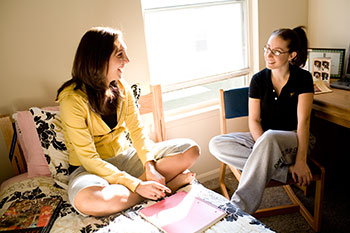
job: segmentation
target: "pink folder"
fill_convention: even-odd
[[[226,212],[198,198],[183,191],[181,191],[154,204],[144,208],[140,212],[141,216],[154,225],[166,233],[187,233],[202,232],[207,229],[226,216]]]

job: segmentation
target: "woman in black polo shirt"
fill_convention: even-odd
[[[287,180],[288,170],[292,175],[293,179],[301,185],[308,185],[313,177],[307,164],[307,156],[310,136],[309,129],[314,90],[312,77],[310,73],[302,69],[306,61],[308,41],[302,26],[292,29],[279,29],[273,32],[264,48],[264,53],[266,68],[254,75],[251,81],[249,91],[249,133],[233,133],[216,136],[210,141],[209,148],[211,153],[220,160],[243,170],[239,185],[231,200],[243,210],[249,213],[253,213],[259,208],[265,186],[271,179],[283,182]]]

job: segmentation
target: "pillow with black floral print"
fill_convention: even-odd
[[[135,100],[135,105],[136,105],[138,109],[139,107],[139,106],[138,102],[140,98],[141,94],[141,89],[139,85],[140,84],[134,84],[131,86],[131,90],[132,89]],[[126,137],[130,144],[130,146],[132,145],[132,141],[129,133],[126,129],[124,132],[125,137]]]
[[[41,146],[44,152],[45,157],[47,161],[51,175],[59,186],[66,186],[63,184],[68,184],[69,179],[68,166],[69,168],[68,155],[68,151],[65,144],[64,139],[63,131],[59,111],[48,111],[35,107],[30,108],[30,112],[33,116],[34,123],[40,140]]]

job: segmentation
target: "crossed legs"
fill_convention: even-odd
[[[74,199],[74,205],[83,214],[95,216],[106,216],[126,209],[138,203],[144,199],[141,196],[131,191],[125,186],[118,184],[110,184],[112,185],[100,186],[92,186],[85,188],[78,192]],[[186,173],[184,172],[193,165],[199,156],[199,150],[198,146],[193,146],[184,152],[171,156],[166,157],[156,162],[156,169],[166,178],[166,184],[173,192],[182,186],[191,182],[195,178],[191,172]],[[139,178],[143,180],[145,176],[142,174]]]
[[[211,152],[215,157],[224,162],[243,170],[237,189],[230,200],[243,210],[249,213],[254,213],[259,207],[266,184],[272,179],[282,182],[286,181],[288,170],[288,165],[294,162],[298,143],[296,133],[292,131],[287,131],[267,130],[255,143],[249,133],[235,133],[224,135],[220,135],[212,139],[209,146]]]

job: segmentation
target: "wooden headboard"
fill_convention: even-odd
[[[8,115],[3,115],[5,116],[0,116],[0,128],[9,154],[9,158],[15,175],[21,174],[27,171],[27,168],[25,160],[22,151],[19,146],[19,143],[18,143],[16,131],[14,129],[14,124],[11,117]]]
[[[166,134],[164,117],[163,110],[163,106],[161,89],[161,85],[150,85],[150,93],[141,96],[139,100],[140,110],[140,114],[153,113],[153,121],[155,132],[155,141],[159,142],[166,140]],[[26,163],[21,149],[19,145],[16,132],[12,118],[8,115],[0,116],[0,128],[4,138],[5,143],[7,147],[12,167],[15,175],[21,174],[27,171]]]

